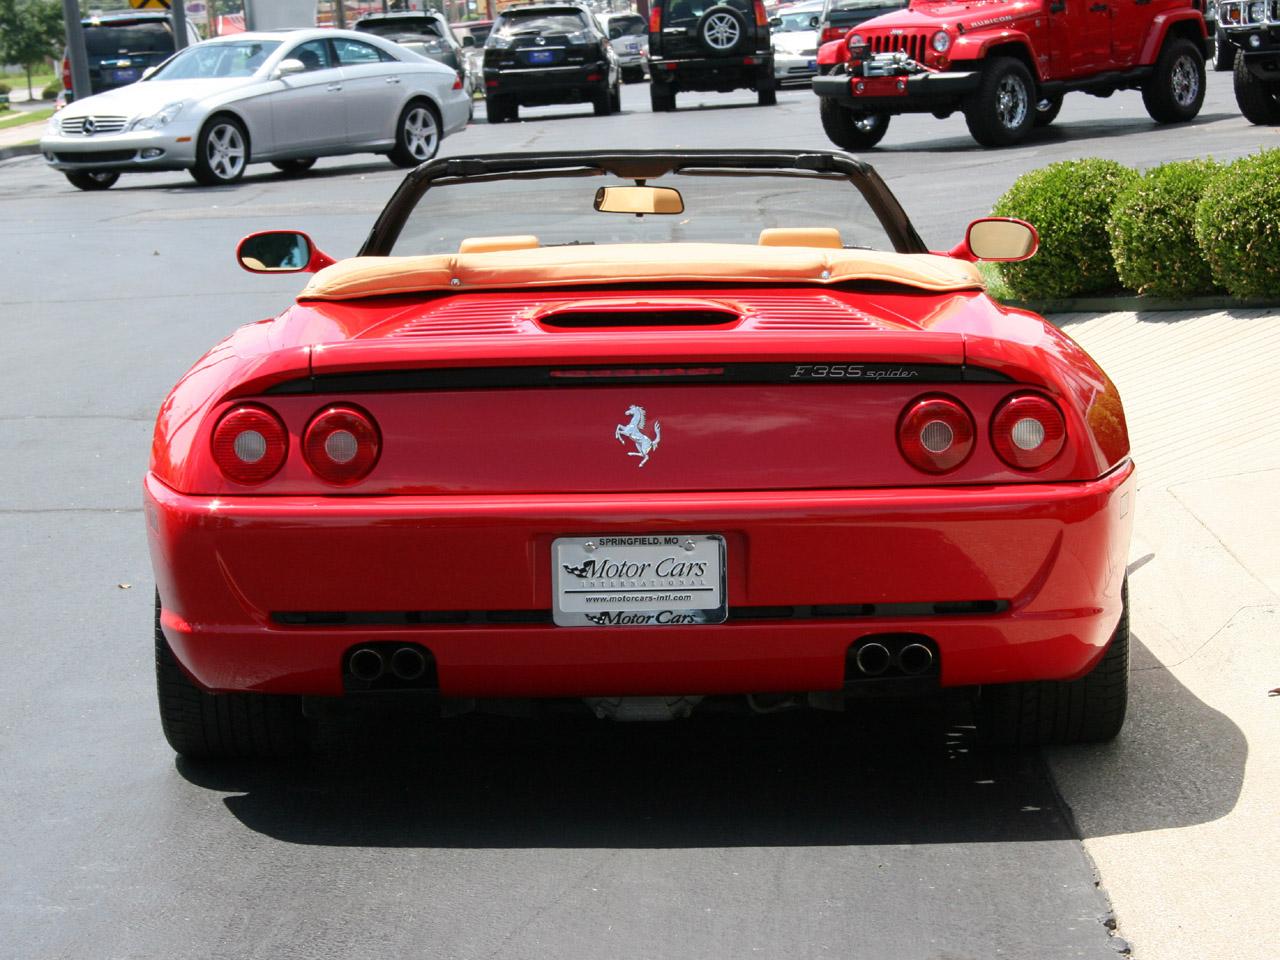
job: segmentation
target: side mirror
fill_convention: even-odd
[[[141,80],[146,80],[156,72],[158,68],[157,66],[148,66],[143,72],[141,76]]]
[[[1038,234],[1032,225],[1022,220],[1010,218],[984,218],[974,221],[969,225],[964,241],[947,253],[951,257],[972,262],[978,261],[995,262],[1015,262],[1030,259],[1037,252],[1039,241]]]
[[[237,246],[236,256],[241,267],[250,273],[280,273],[315,272],[335,262],[332,258],[316,248],[306,233],[291,231],[267,231],[249,235],[242,239]]]
[[[782,26],[783,22],[781,17],[772,17],[769,21],[770,27],[778,27]]]
[[[476,40],[471,34],[464,34],[461,39],[461,44],[463,48],[476,47]]]
[[[281,61],[276,67],[272,74],[272,79],[279,79],[286,76],[301,73],[306,71],[306,67],[300,60],[292,58],[288,58]]]

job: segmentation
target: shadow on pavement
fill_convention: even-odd
[[[178,760],[178,771],[194,785],[237,794],[224,800],[230,812],[252,830],[291,843],[385,847],[657,847],[918,844],[1055,840],[1076,836],[1038,751],[988,751],[975,748],[967,704],[949,708],[860,710],[842,715],[802,713],[752,717],[706,717],[666,724],[618,724],[588,719],[519,720],[475,715],[441,723],[380,719],[367,723],[328,721],[322,729],[320,755],[296,765],[199,764]],[[1218,785],[1207,804],[1136,804],[1119,795],[1113,821],[1120,830],[1153,830],[1214,819],[1229,810],[1238,795],[1245,753],[1242,735],[1226,718],[1200,703],[1166,674],[1165,681],[1141,683],[1142,695],[1175,698],[1186,721],[1210,742],[1227,746],[1201,765],[1166,771],[1170,782],[1214,774]],[[1094,749],[1091,760],[1101,770],[1127,763],[1129,751],[1153,749],[1151,743],[1129,744],[1123,737],[1117,745]]]

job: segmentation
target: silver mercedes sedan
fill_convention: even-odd
[[[465,128],[471,105],[460,76],[452,69],[371,34],[336,30],[306,29],[271,33],[242,33],[197,44],[178,52],[137,83],[76,101],[52,117],[40,145],[47,162],[81,190],[102,190],[113,186],[121,172],[187,169],[200,184],[218,185],[236,182],[251,162],[270,162],[286,173],[306,171],[318,157],[363,152],[382,153],[399,166],[412,167],[435,156],[441,138]]]

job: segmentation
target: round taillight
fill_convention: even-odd
[[[342,485],[355,483],[367,476],[376,463],[380,453],[380,437],[374,421],[367,413],[353,406],[342,405],[326,407],[315,415],[305,431],[303,445],[305,459],[315,474],[326,482]]]
[[[212,450],[215,463],[228,479],[241,484],[259,484],[273,476],[284,463],[288,447],[288,433],[278,417],[268,409],[254,405],[240,405],[231,409],[216,424],[212,437]]]
[[[1035,470],[1048,464],[1059,454],[1065,443],[1065,423],[1062,413],[1052,401],[1038,394],[1017,394],[1005,400],[996,411],[992,421],[992,443],[999,457],[1012,467],[1022,470]]]
[[[963,464],[973,450],[975,433],[973,419],[965,407],[952,398],[939,396],[917,398],[907,406],[899,420],[898,437],[900,448],[905,459],[918,469],[930,473],[945,473]]]

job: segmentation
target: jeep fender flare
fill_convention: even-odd
[[[834,65],[845,62],[849,59],[848,48],[846,44],[846,39],[844,37],[820,45],[817,54],[817,64],[822,65]]]
[[[1209,36],[1203,16],[1198,10],[1182,10],[1173,12],[1157,14],[1151,21],[1137,63],[1142,66],[1149,66],[1154,64],[1168,36],[1172,33],[1183,33],[1192,34],[1199,39],[1202,49]]]
[[[998,32],[979,32],[967,33],[958,37],[953,45],[950,58],[953,63],[952,69],[982,69],[983,61],[994,55],[1016,56],[1023,61],[1037,82],[1045,80],[1041,65],[1034,54],[1034,45],[1026,32],[1014,30],[1002,30]]]

